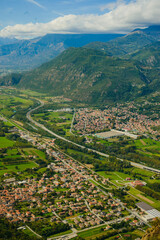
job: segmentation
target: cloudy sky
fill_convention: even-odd
[[[0,37],[15,37],[20,39],[23,38],[32,38],[50,33],[126,33],[138,27],[146,27],[155,24],[160,24],[160,0],[116,0],[118,1],[110,0],[0,0]]]

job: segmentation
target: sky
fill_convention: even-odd
[[[137,28],[143,28],[151,25],[160,24],[160,0],[0,0],[0,37],[7,37],[11,38],[15,37],[19,39],[27,39],[42,36],[48,33],[127,33]]]

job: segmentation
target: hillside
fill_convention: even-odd
[[[66,49],[70,47],[80,47],[94,41],[99,41],[106,42],[115,38],[123,35],[117,34],[47,34],[45,36],[29,40],[22,40],[6,39],[0,38],[0,60],[1,64],[0,69],[16,70],[25,70],[32,69],[52,59]]]
[[[143,64],[151,67],[159,67],[160,65],[160,41],[156,42],[154,44],[148,45],[140,50],[135,52],[135,53],[129,55],[129,58],[132,59],[139,61]]]
[[[124,56],[127,54],[132,53],[142,48],[147,45],[151,44],[159,40],[160,40],[160,26],[151,26],[151,27],[144,29],[137,29],[134,31],[124,36],[117,38],[106,43],[98,42],[94,42],[87,45],[86,46],[86,47],[103,51],[112,56]]]
[[[84,48],[70,48],[64,52],[55,59],[47,63],[36,69],[26,73],[21,76],[17,74],[2,79],[1,85],[13,85],[17,84],[17,87],[30,89],[42,92],[47,92],[53,95],[63,95],[72,99],[79,101],[96,104],[107,103],[117,101],[123,101],[131,99],[145,93],[146,89],[152,83],[143,72],[143,70],[138,62],[130,60],[117,58],[108,56],[107,54],[96,50]]]
[[[160,88],[160,67],[159,69],[160,63],[160,41],[147,46],[142,49],[138,51],[133,54],[129,55],[129,59],[132,60],[138,61],[140,66],[143,71],[143,74],[147,76],[148,80],[150,83],[148,89],[154,91],[159,90]]]

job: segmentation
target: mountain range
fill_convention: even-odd
[[[159,25],[157,26],[150,26],[149,28],[143,29],[136,29],[132,32],[126,35],[115,39],[111,41],[105,43],[101,42],[94,42],[87,45],[86,47],[95,49],[103,51],[112,56],[124,56],[128,54],[132,53],[140,49],[149,44],[151,44],[155,42],[160,40],[160,27]]]
[[[70,47],[81,47],[92,42],[97,41],[106,42],[115,38],[123,34],[47,34],[47,35],[37,38],[29,40],[25,40],[7,39],[0,38],[0,69],[13,70],[11,71],[23,70],[27,70],[32,69],[54,58],[66,49]]]
[[[159,26],[141,30],[136,30],[125,36],[117,38],[106,43],[98,42],[91,43],[81,47],[72,47],[62,52],[59,56],[35,69],[22,74],[12,74],[2,78],[0,81],[1,85],[13,85],[17,87],[39,91],[48,93],[54,96],[61,95],[68,97],[76,101],[97,105],[105,104],[120,101],[132,100],[136,98],[156,92],[160,90],[160,43],[159,39],[160,35]],[[102,45],[108,46],[105,48],[101,49]]]

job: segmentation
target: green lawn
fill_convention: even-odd
[[[57,192],[64,192],[68,190],[67,188],[63,188],[59,187],[61,188],[55,188],[53,189]]]

